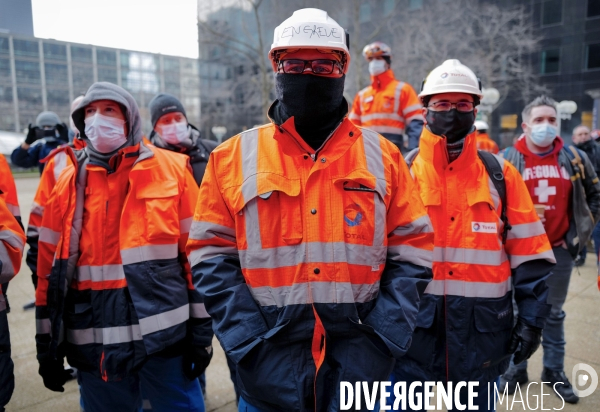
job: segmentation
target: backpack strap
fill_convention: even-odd
[[[581,157],[577,149],[573,146],[570,145],[566,147],[570,150],[566,150],[567,155],[571,162],[574,168],[574,176],[570,179],[575,180],[580,177],[585,180],[585,168]]]
[[[505,182],[503,171],[499,162],[493,154],[485,151],[478,150],[478,156],[484,165],[489,176],[493,184],[499,195],[501,202],[501,213],[500,217],[504,225],[502,235],[502,243],[505,244],[506,242],[508,230],[513,229],[509,223],[508,218],[506,213],[507,209],[507,204],[506,200],[507,196],[506,191],[506,180]]]

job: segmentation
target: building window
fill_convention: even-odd
[[[596,69],[600,68],[600,42],[595,44],[591,44],[587,46],[586,51],[586,69]]]
[[[73,65],[72,70],[74,93],[76,95],[84,94],[87,90],[93,83],[94,76],[93,75],[93,70],[92,66],[77,65]]]
[[[68,84],[68,74],[67,65],[65,64],[45,63],[45,72],[46,84],[51,85],[64,85]]]
[[[370,21],[371,19],[371,8],[369,4],[367,3],[363,3],[359,8],[359,23],[365,23]]]
[[[42,103],[42,93],[40,88],[24,87],[18,87],[17,91],[19,102],[19,109],[31,109],[41,111]]]
[[[395,7],[395,0],[385,0],[383,7],[383,11],[385,16],[387,16],[391,14]]]
[[[99,67],[98,70],[98,81],[103,81],[110,82],[116,84],[118,80],[117,77],[117,70],[112,68],[107,68]]]
[[[422,8],[423,4],[423,0],[409,0],[409,5],[408,9],[411,10],[417,10]]]
[[[70,103],[68,90],[62,89],[47,89],[47,102],[49,106],[58,107],[64,106],[68,106]]]
[[[10,60],[7,58],[0,58],[0,80],[2,79],[11,81],[11,73]]]
[[[587,16],[588,18],[595,17],[599,17],[600,15],[600,1],[596,0],[588,0],[587,3]]]
[[[12,103],[13,101],[13,90],[11,85],[0,85],[0,102]]]
[[[542,3],[542,25],[549,25],[558,24],[562,23],[563,0],[548,0]]]
[[[179,59],[175,58],[165,57],[163,59],[163,65],[164,71],[175,71],[179,72]]]
[[[540,74],[548,74],[555,73],[559,72],[560,66],[560,49],[551,49],[549,50],[542,51],[541,56],[541,61]]]
[[[116,53],[113,51],[98,49],[96,51],[97,59],[97,63],[98,65],[102,65],[115,66],[116,64]]]
[[[78,46],[71,46],[71,57],[72,61],[84,62],[88,63],[92,63],[92,50],[89,48],[82,47]]]
[[[0,36],[0,54],[9,54],[9,39],[6,37]]]
[[[27,61],[15,60],[16,77],[18,83],[24,83],[39,84],[41,83],[40,74],[40,67],[39,62],[33,62]]]
[[[23,40],[17,39],[13,39],[14,53],[17,56],[39,57],[39,47],[37,42],[33,41]]]
[[[45,60],[56,60],[65,61],[67,60],[66,47],[65,45],[48,43],[43,43],[44,55]]]

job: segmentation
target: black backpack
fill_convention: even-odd
[[[499,195],[502,204],[500,218],[504,225],[502,235],[502,243],[505,244],[506,242],[508,230],[512,228],[508,220],[506,212],[507,208],[506,195],[506,184],[501,166],[495,156],[491,153],[484,151],[478,150],[478,156],[482,162],[493,184]],[[409,168],[409,170],[419,152],[419,147],[406,154],[405,160]]]

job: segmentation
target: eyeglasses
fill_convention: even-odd
[[[320,75],[327,75],[333,73],[335,67],[337,66],[341,72],[342,66],[338,61],[326,59],[308,60],[290,59],[288,60],[281,60],[279,63],[279,67],[285,74],[302,74],[308,65],[313,73],[313,74]]]
[[[474,102],[461,102],[453,103],[446,101],[438,101],[427,106],[434,111],[442,112],[449,111],[453,108],[460,112],[469,112],[473,110],[474,106]]]

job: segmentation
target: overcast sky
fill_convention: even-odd
[[[198,58],[197,25],[197,0],[32,0],[34,33],[36,37],[103,46],[194,58]]]

